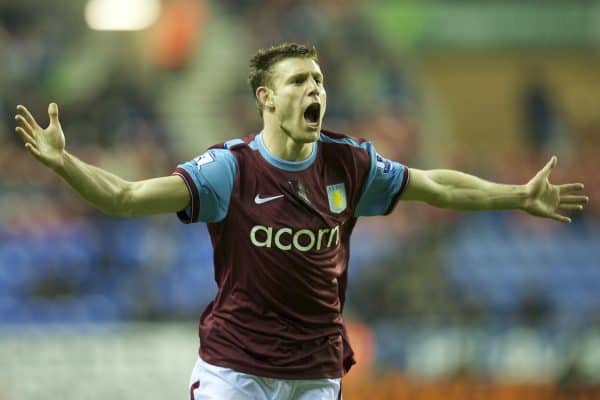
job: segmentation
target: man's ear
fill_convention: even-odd
[[[274,105],[273,104],[273,94],[272,90],[265,86],[259,86],[256,90],[256,97],[262,106],[266,109],[272,109]]]

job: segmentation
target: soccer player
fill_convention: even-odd
[[[327,104],[323,77],[315,49],[296,44],[284,44],[258,51],[251,61],[249,81],[264,124],[261,132],[219,144],[190,161],[180,164],[171,176],[131,182],[82,161],[67,152],[56,103],[49,104],[50,125],[44,130],[24,106],[17,106],[17,131],[31,154],[57,174],[86,200],[109,215],[124,216],[176,213],[184,223],[207,222],[214,249],[214,272],[219,291],[201,315],[199,326],[200,352],[190,380],[191,399],[341,399],[341,378],[354,362],[342,315],[346,287],[350,236],[358,217],[389,214],[400,199],[425,202],[435,206],[465,210],[520,209],[536,216],[571,222],[562,212],[581,210],[588,198],[576,193],[584,188],[580,183],[552,185],[548,178],[557,161],[555,156],[525,185],[497,184],[453,170],[418,170],[380,156],[369,141],[327,131],[321,127]]]

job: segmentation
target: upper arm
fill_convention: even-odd
[[[174,173],[185,185],[188,195],[188,203],[177,212],[178,217],[185,223],[198,222],[217,222],[222,220],[226,217],[237,172],[237,162],[232,152],[227,149],[211,149],[192,160],[179,165]]]
[[[124,215],[130,216],[160,214],[161,213],[171,213],[179,211],[185,208],[189,201],[189,194],[185,182],[178,176],[172,175],[168,176],[133,182],[130,183],[122,196],[120,209],[122,210]]]
[[[444,193],[443,185],[441,185],[433,179],[429,171],[422,170],[411,168],[411,175],[401,200],[407,200],[422,201],[433,205],[437,205],[441,204]]]
[[[389,214],[393,209],[399,198],[403,196],[404,190],[409,179],[409,168],[398,162],[386,159],[377,153],[372,145],[368,144],[366,147],[370,154],[370,159],[371,163],[369,172],[364,184],[360,200],[355,211],[355,216],[369,216]]]

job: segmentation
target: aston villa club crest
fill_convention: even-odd
[[[334,213],[338,214],[342,212],[346,209],[347,205],[345,186],[343,182],[338,184],[328,185],[326,186],[327,192],[330,211]]]

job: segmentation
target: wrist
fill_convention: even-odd
[[[61,153],[55,160],[50,167],[54,172],[61,176],[63,176],[66,170],[66,166],[69,160],[70,155],[65,151],[63,150]]]
[[[518,208],[522,210],[527,210],[531,202],[532,197],[533,189],[529,183],[528,184],[518,185],[517,188],[517,195],[519,204]]]

